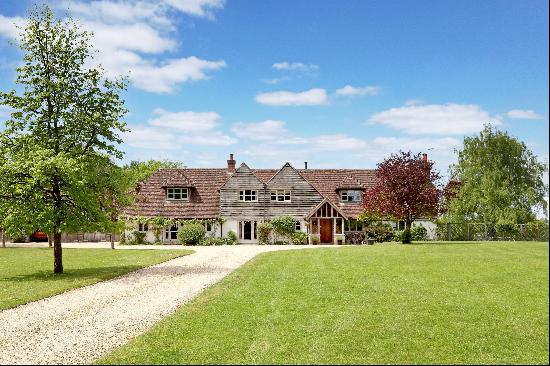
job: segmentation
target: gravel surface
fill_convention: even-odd
[[[0,364],[88,364],[150,328],[153,324],[174,311],[197,294],[258,254],[269,251],[308,248],[313,247],[241,245],[237,246],[199,247],[192,248],[196,253],[136,271],[117,278],[71,291],[0,312]]]

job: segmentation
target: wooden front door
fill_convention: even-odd
[[[333,242],[333,238],[332,233],[333,235],[332,219],[320,219],[320,242],[323,243],[331,243]]]

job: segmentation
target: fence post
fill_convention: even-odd
[[[451,223],[447,223],[447,240],[450,241],[451,241]]]

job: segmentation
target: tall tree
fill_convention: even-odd
[[[450,220],[494,223],[502,219],[519,223],[529,222],[535,219],[535,209],[541,209],[546,212],[547,204],[544,198],[548,191],[548,187],[543,183],[543,174],[547,169],[527,147],[523,142],[488,124],[478,135],[464,138],[463,149],[458,151],[458,163],[451,167],[451,174],[454,179],[460,182],[456,197],[451,200],[448,215]]]
[[[440,176],[438,172],[433,169],[433,163],[419,154],[414,155],[410,152],[401,152],[393,154],[378,164],[376,175],[376,185],[364,194],[365,214],[396,219],[405,221],[405,230],[402,239],[403,243],[410,243],[410,229],[415,219],[422,217],[433,217],[437,216],[440,196],[439,182]]]
[[[61,241],[61,233],[85,230],[101,230],[111,222],[109,210],[105,210],[99,198],[104,196],[106,188],[110,185],[109,177],[104,174],[113,164],[111,158],[121,158],[122,154],[116,147],[121,141],[118,133],[125,131],[125,124],[120,120],[127,111],[120,96],[126,85],[125,79],[109,80],[105,78],[102,68],[86,68],[92,56],[90,44],[91,34],[84,31],[71,19],[62,20],[56,19],[49,6],[36,7],[30,12],[27,24],[20,34],[19,46],[24,54],[23,65],[17,68],[17,82],[22,88],[21,95],[14,91],[0,93],[0,104],[10,106],[14,111],[6,122],[6,129],[0,133],[0,156],[4,157],[0,164],[0,212],[4,213],[0,224],[8,233],[31,232],[37,229],[54,234],[54,273],[63,272]]]

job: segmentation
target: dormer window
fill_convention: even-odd
[[[189,192],[188,188],[167,188],[166,193],[166,198],[167,200],[180,201],[185,201],[189,199]]]
[[[290,202],[291,200],[291,191],[289,190],[280,189],[276,190],[271,190],[271,201],[280,202]]]
[[[342,202],[360,202],[361,200],[361,191],[359,190],[342,190],[340,193]]]
[[[255,190],[240,190],[239,195],[239,201],[241,201],[252,202],[257,201],[257,191]]]

